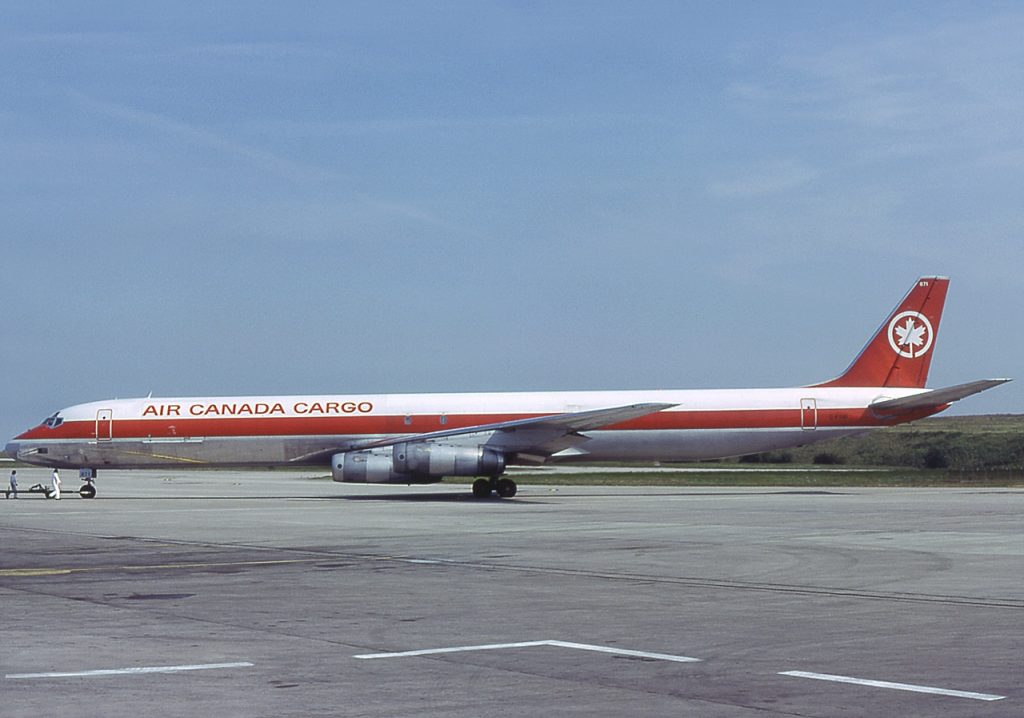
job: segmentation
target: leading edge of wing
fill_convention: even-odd
[[[596,429],[653,414],[678,405],[671,403],[659,403],[651,402],[592,410],[549,415],[489,424],[477,425],[455,429],[415,434],[398,435],[378,440],[357,444],[346,450],[354,451],[388,446],[407,441],[419,442],[472,434],[502,431],[513,431],[524,428],[546,430],[559,435]]]
[[[899,413],[916,409],[938,407],[981,392],[1010,381],[1008,378],[982,380],[926,391],[905,397],[880,401],[871,404],[869,408],[873,411],[881,413]]]

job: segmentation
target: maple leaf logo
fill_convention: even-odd
[[[889,323],[889,342],[892,348],[901,356],[908,358],[920,357],[930,349],[932,342],[932,326],[925,316],[917,312],[907,311],[899,314]]]
[[[927,328],[923,325],[915,325],[913,318],[907,318],[905,326],[896,326],[895,331],[899,338],[898,345],[911,345],[918,347],[924,344],[924,340],[923,336]]]

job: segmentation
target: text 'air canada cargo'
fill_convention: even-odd
[[[831,381],[793,388],[706,390],[659,390],[215,397],[115,399],[76,405],[60,410],[7,444],[5,453],[19,461],[58,468],[84,469],[81,496],[94,497],[97,470],[209,466],[244,467],[329,465],[335,482],[422,484],[437,482],[446,477],[477,477],[472,490],[477,497],[514,497],[518,486],[503,473],[512,465],[604,461],[691,461],[777,450],[912,421],[940,412],[956,401],[1010,380],[986,379],[938,389],[925,388],[949,282],[946,277],[923,277],[915,283],[845,372]]]

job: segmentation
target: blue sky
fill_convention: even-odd
[[[839,374],[918,275],[945,274],[953,279],[930,379],[937,386],[993,376],[1017,376],[1017,382],[963,402],[960,413],[1021,412],[1024,235],[1024,11],[1017,3],[159,3],[6,3],[0,5],[0,233],[2,244],[0,435],[9,437],[61,406],[94,399],[142,395],[781,386],[820,381]]]

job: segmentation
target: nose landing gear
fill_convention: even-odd
[[[97,492],[94,484],[97,473],[95,469],[87,468],[79,469],[79,478],[83,483],[79,490],[80,498],[89,499],[95,498]]]

